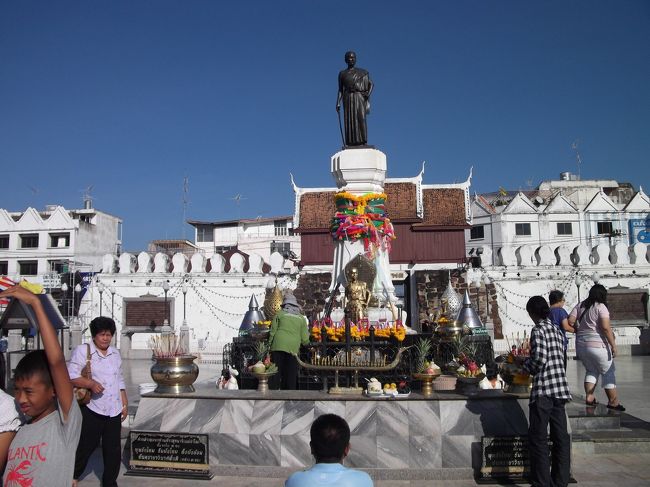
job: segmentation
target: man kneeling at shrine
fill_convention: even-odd
[[[335,486],[340,487],[373,487],[373,483],[369,475],[364,472],[347,468],[342,465],[343,460],[348,454],[350,450],[350,430],[346,421],[342,418],[333,414],[320,415],[313,423],[310,432],[310,442],[311,452],[315,459],[316,464],[309,469],[293,473],[285,483],[285,487]]]

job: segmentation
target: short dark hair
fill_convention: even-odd
[[[528,301],[526,307],[526,311],[531,315],[537,316],[542,319],[546,319],[550,314],[550,309],[548,304],[545,299],[541,296],[532,296]]]
[[[99,316],[95,318],[91,321],[89,326],[92,337],[103,331],[109,331],[114,336],[116,332],[116,326],[114,320],[108,317]]]
[[[318,417],[313,423],[311,427],[310,434],[311,439],[310,444],[312,453],[318,463],[336,463],[341,462],[345,455],[345,451],[349,444],[350,440],[350,430],[346,421],[338,415],[332,414],[325,414]]]
[[[490,380],[494,379],[498,376],[499,372],[499,370],[498,365],[494,362],[492,361],[486,365],[486,376],[488,380]]]
[[[19,361],[15,369],[14,376],[14,382],[30,378],[36,375],[40,376],[40,378],[48,387],[52,387],[53,385],[51,374],[46,354],[44,350],[37,350],[28,353]]]
[[[562,291],[556,290],[552,290],[549,295],[549,305],[553,305],[563,300],[564,298],[564,294]]]

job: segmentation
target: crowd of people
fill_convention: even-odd
[[[28,353],[18,364],[14,373],[14,399],[0,389],[0,470],[5,487],[75,486],[87,465],[90,456],[101,442],[103,462],[102,486],[116,487],[121,457],[120,439],[121,423],[127,416],[128,403],[119,351],[110,345],[116,332],[114,320],[106,317],[95,318],[90,325],[92,341],[75,348],[67,365],[55,330],[36,295],[19,285],[0,292],[0,297],[17,299],[33,308],[44,349]],[[587,408],[597,405],[595,389],[599,379],[607,397],[607,408],[617,411],[625,411],[617,395],[614,359],[617,353],[615,338],[610,325],[606,289],[597,283],[591,289],[587,298],[576,305],[569,314],[564,309],[564,295],[559,291],[551,291],[548,302],[542,296],[534,296],[527,303],[526,310],[535,324],[531,333],[529,355],[521,364],[533,377],[529,405],[529,426],[528,435],[532,486],[567,486],[570,474],[570,444],[565,405],[571,398],[566,375],[568,332],[576,334],[576,354],[585,366],[584,388]],[[328,485],[366,487],[374,485],[367,473],[346,468],[341,464],[350,451],[350,429],[344,419],[332,414],[324,414],[312,423],[310,447],[316,465],[288,477],[285,487],[305,487],[311,485]],[[273,357],[280,365],[281,384],[286,388],[296,388],[295,349],[306,341],[306,325],[294,297],[286,298],[282,310],[273,322],[270,340]],[[79,406],[73,387],[87,389],[91,394],[89,402]],[[485,387],[499,387],[496,369],[489,371]],[[549,430],[552,447],[549,455]]]

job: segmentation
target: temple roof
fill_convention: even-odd
[[[414,223],[417,227],[440,226],[467,226],[470,219],[469,206],[469,177],[466,182],[458,184],[422,185],[420,177],[411,179],[401,179],[393,181],[387,180],[384,186],[384,190],[387,196],[386,205],[387,214],[393,222]],[[294,220],[297,232],[312,231],[329,229],[331,220],[336,210],[334,199],[337,190],[333,188],[305,189],[294,186],[296,193],[296,213]]]

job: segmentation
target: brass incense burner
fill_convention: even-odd
[[[384,354],[373,360],[355,360],[353,350],[347,351],[341,356],[331,357],[321,357],[313,355],[310,363],[305,362],[296,356],[299,365],[305,369],[324,372],[334,372],[335,379],[335,383],[333,387],[329,389],[329,394],[361,394],[363,390],[358,383],[359,371],[380,372],[385,372],[395,369],[400,362],[402,354],[410,347],[400,347],[395,357],[390,363],[386,363],[386,358]],[[352,372],[354,386],[347,388],[339,387],[339,372]]]

